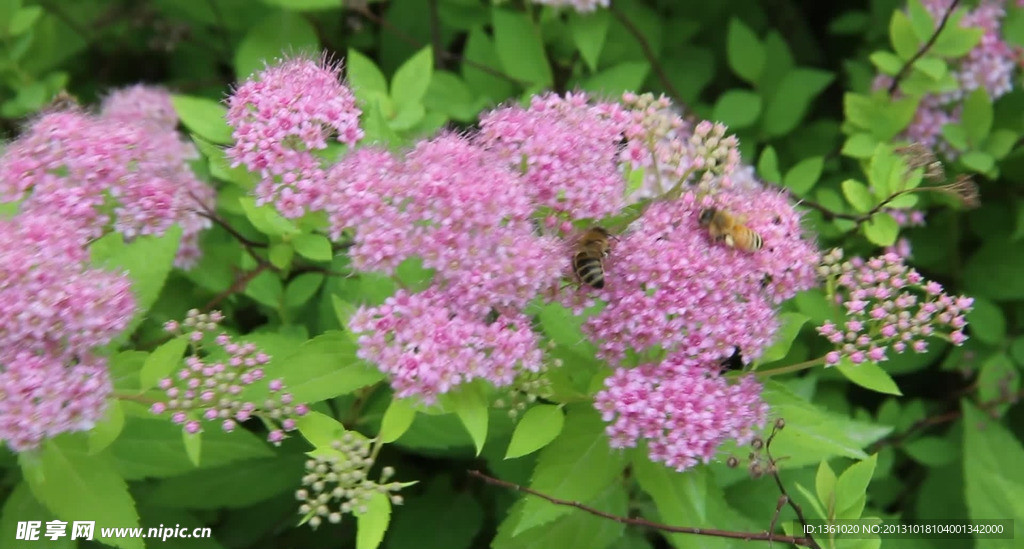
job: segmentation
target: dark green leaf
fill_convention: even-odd
[[[304,305],[309,299],[313,297],[319,289],[324,279],[324,275],[321,273],[312,272],[299,275],[289,282],[284,295],[284,302],[286,306],[294,308]]]
[[[601,51],[604,45],[610,19],[608,10],[596,10],[589,13],[579,13],[574,11],[570,13],[568,25],[574,42],[581,56],[591,72],[596,72]]]
[[[966,316],[970,329],[971,336],[987,344],[994,345],[1001,343],[1006,338],[1006,320],[1001,308],[986,298],[975,298],[972,310]]]
[[[6,496],[6,500],[0,513],[0,539],[4,540],[4,549],[38,549],[44,544],[47,549],[73,549],[79,545],[77,541],[70,540],[70,536],[57,539],[53,541],[45,537],[45,523],[59,518],[55,515],[34,498],[26,482],[19,482]],[[40,529],[38,540],[17,539],[19,522],[39,521],[43,523]],[[67,531],[71,530],[70,523]]]
[[[141,236],[126,244],[120,233],[112,232],[97,240],[90,246],[90,254],[94,263],[107,270],[127,270],[132,280],[132,290],[136,303],[136,317],[126,330],[125,337],[139,324],[158,297],[170,272],[179,244],[181,229],[175,224],[162,236]]]
[[[757,168],[758,175],[765,181],[777,183],[781,183],[782,177],[778,164],[778,157],[774,148],[768,145],[762,152]]]
[[[1019,276],[1024,270],[1024,242],[1009,242],[1001,239],[988,239],[967,262],[964,271],[964,283],[967,291],[972,295],[985,297],[998,301],[1024,298],[1024,277]]]
[[[582,83],[581,88],[601,96],[617,96],[624,92],[639,89],[650,71],[650,65],[645,61],[639,62],[626,62],[608,68],[588,78]]]
[[[724,123],[731,129],[745,128],[753,125],[761,114],[762,101],[760,96],[750,91],[734,89],[726,92],[719,97],[715,104],[712,115],[712,119]]]
[[[529,83],[550,86],[553,81],[552,71],[545,53],[542,39],[538,29],[526,14],[501,8],[495,7],[493,13],[493,21],[495,40],[495,50],[506,72],[513,77]]]
[[[966,501],[971,519],[979,521],[995,518],[1024,517],[1024,469],[1006,464],[1024,463],[1024,450],[1019,439],[996,421],[966,400],[962,402],[964,415],[963,442],[964,456],[963,465]],[[1007,539],[1002,540],[986,539],[985,548],[1010,548],[1016,546],[1015,540]]]
[[[779,314],[779,322],[781,327],[777,333],[775,342],[766,349],[759,360],[763,364],[784,358],[788,353],[801,328],[810,318],[802,313],[788,312],[783,312]]]
[[[293,12],[281,11],[267,17],[250,29],[240,43],[235,54],[235,73],[238,80],[243,80],[264,68],[265,64],[272,64],[284,56],[315,55],[321,50],[316,30],[303,16]]]
[[[303,473],[306,456],[300,454],[283,456],[271,459],[256,459],[237,462],[225,467],[201,469],[176,477],[159,481],[155,484],[148,497],[149,501],[159,502],[163,506],[174,508],[215,509],[223,507],[234,508],[245,507],[267,499],[286,491],[295,489]],[[106,521],[112,524],[126,524],[122,521]]]
[[[965,97],[962,118],[962,122],[968,142],[971,146],[976,147],[983,143],[991,130],[993,122],[993,110],[992,103],[983,87],[980,87]]]

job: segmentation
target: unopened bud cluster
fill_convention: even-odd
[[[867,361],[880,362],[888,359],[887,352],[902,353],[908,349],[921,353],[927,350],[927,337],[942,335],[957,346],[967,340],[963,330],[967,324],[965,316],[971,309],[974,300],[965,296],[952,297],[944,293],[941,285],[933,281],[927,281],[918,273],[904,264],[901,256],[891,253],[865,260],[858,258],[843,262],[842,250],[834,249],[825,258],[818,272],[828,280],[836,301],[842,305],[846,320],[840,326],[830,321],[818,327],[818,332],[836,346],[826,357],[826,364],[833,365],[846,358],[855,365]]]
[[[299,508],[299,514],[310,517],[308,522],[315,529],[325,520],[334,524],[340,523],[345,513],[361,514],[367,512],[370,499],[377,493],[387,495],[393,505],[400,505],[404,499],[396,493],[405,485],[399,482],[387,482],[395,473],[393,467],[383,467],[379,481],[369,480],[368,473],[374,463],[371,440],[346,432],[341,439],[331,442],[332,452],[314,456],[306,462],[306,474],[302,479],[303,488],[296,491],[296,499],[302,502]]]
[[[172,377],[162,379],[158,386],[166,393],[167,401],[154,403],[150,410],[155,414],[170,413],[173,422],[184,426],[186,432],[194,434],[202,430],[202,421],[220,422],[221,428],[227,432],[234,430],[239,422],[243,422],[257,415],[279,427],[270,430],[268,441],[278,443],[285,438],[285,432],[296,429],[296,418],[306,414],[309,408],[304,404],[294,404],[292,396],[284,391],[282,380],[270,380],[269,385],[270,396],[261,406],[243,397],[244,388],[264,378],[263,367],[271,358],[251,343],[235,343],[227,334],[221,333],[213,340],[222,353],[214,352],[211,356],[221,356],[226,352],[226,358],[214,361],[208,356],[202,357],[197,353],[185,358],[185,366]],[[171,333],[186,334],[197,352],[206,334],[217,330],[224,316],[217,311],[207,314],[192,309],[183,323],[169,322],[164,327]]]

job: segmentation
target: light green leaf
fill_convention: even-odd
[[[847,379],[858,385],[877,392],[895,395],[902,395],[896,383],[886,371],[875,362],[864,362],[860,364],[854,364],[844,357],[836,367]]]
[[[134,501],[123,478],[118,474],[112,465],[109,455],[88,455],[84,442],[66,436],[46,442],[38,454],[38,461],[31,463],[24,456],[20,460],[23,470],[27,469],[25,477],[34,496],[63,521],[92,520],[98,525],[116,525],[120,527],[136,527],[140,524]],[[97,527],[96,538],[107,544],[124,549],[143,549],[144,543],[140,538],[118,538],[101,536]]]
[[[762,98],[757,94],[748,90],[735,89],[724,92],[715,103],[712,114],[712,119],[724,123],[732,130],[749,127],[756,122],[761,113],[762,105]]]
[[[622,453],[609,449],[604,430],[604,425],[596,411],[587,406],[573,406],[568,409],[565,424],[559,437],[541,451],[530,484],[531,488],[554,497],[577,501],[587,501],[595,497],[610,484],[618,480],[625,465]],[[570,512],[570,508],[552,505],[538,498],[525,499],[522,517],[516,526],[513,536],[549,522]]]
[[[367,503],[365,512],[355,512],[358,525],[356,540],[356,549],[376,549],[382,541],[387,530],[391,515],[391,506],[388,496],[379,492],[375,492]]]
[[[376,65],[373,60],[365,56],[357,50],[349,48],[346,59],[347,82],[351,87],[355,96],[362,101],[366,102],[372,97],[379,95],[388,96],[388,88],[387,81],[384,75]]]
[[[127,270],[132,280],[132,293],[136,302],[136,316],[122,335],[126,338],[142,320],[161,292],[172,267],[175,256],[178,250],[181,231],[180,226],[174,225],[162,236],[141,236],[126,244],[120,233],[112,232],[93,242],[89,249],[92,262],[104,269],[114,271]]]
[[[810,318],[804,314],[793,312],[783,312],[779,314],[779,320],[780,328],[777,332],[775,342],[766,349],[759,360],[760,363],[767,363],[784,358],[788,353],[801,328]]]
[[[608,68],[586,79],[581,85],[582,89],[603,96],[615,96],[624,92],[640,88],[650,71],[650,64],[644,60],[635,62],[626,62]]]
[[[479,95],[489,98],[492,102],[499,102],[516,94],[517,86],[508,80],[483,71],[476,67],[481,66],[493,67],[500,66],[501,62],[489,35],[481,25],[470,30],[463,54],[466,61],[472,61],[476,66],[466,63],[462,63],[462,74],[468,86]]]
[[[992,156],[985,152],[972,150],[963,154],[960,159],[964,166],[974,172],[985,174],[992,170],[995,164],[995,160]]]
[[[848,179],[843,181],[841,186],[845,197],[850,204],[859,212],[865,212],[869,211],[874,207],[876,200],[872,195],[866,185],[859,181],[851,179]]]
[[[798,195],[802,196],[809,192],[817,182],[821,175],[824,164],[824,158],[819,156],[803,159],[789,170],[788,170],[783,180],[784,185]]]
[[[994,114],[992,104],[984,87],[980,87],[965,97],[962,118],[962,122],[969,144],[974,147],[979,146],[987,138],[992,127]]]
[[[251,280],[247,284],[243,292],[247,296],[261,304],[273,310],[277,310],[282,306],[282,302],[284,289],[281,279],[274,273],[268,270],[265,270]]]
[[[525,13],[495,7],[493,11],[494,41],[496,52],[506,72],[513,77],[526,82],[547,87],[553,83],[552,71],[545,52],[542,38],[538,29]]]
[[[301,255],[309,259],[316,261],[329,261],[333,258],[333,254],[330,241],[327,237],[318,234],[302,233],[294,237],[291,242],[297,252]]]
[[[604,45],[610,20],[609,10],[596,10],[589,13],[582,14],[574,11],[569,14],[568,26],[574,42],[582,58],[591,72],[596,72],[600,55]]]
[[[862,502],[869,484],[874,473],[877,462],[877,454],[873,454],[870,458],[856,463],[845,470],[839,477],[835,485],[836,507],[837,517],[851,519],[860,517],[860,510],[851,513],[849,509],[857,507],[858,503]]]
[[[403,107],[415,105],[422,106],[423,99],[430,84],[433,68],[433,54],[431,46],[423,48],[404,62],[396,71],[391,84],[391,96],[399,110]]]
[[[34,498],[26,481],[21,481],[7,495],[0,514],[0,539],[4,540],[4,549],[40,549],[45,545],[45,549],[75,549],[78,545],[77,540],[71,540],[69,536],[52,541],[44,536],[45,532],[45,523],[59,518]],[[19,523],[27,521],[41,521],[43,525],[40,530],[39,540],[16,539]],[[72,528],[69,523],[69,533]]]
[[[504,459],[515,458],[532,453],[544,447],[556,438],[560,433],[564,425],[564,416],[559,406],[540,404],[534,406],[528,410],[519,421],[514,431]]]
[[[447,407],[455,412],[473,441],[476,448],[477,456],[481,452],[487,437],[489,413],[486,399],[480,384],[476,383],[469,383],[446,395],[444,401]]]
[[[253,197],[243,197],[238,200],[248,220],[262,233],[273,236],[296,235],[300,233],[299,229],[290,221],[282,216],[268,204],[257,206]]]
[[[184,429],[182,429],[182,433],[183,443],[189,460],[194,466],[199,467],[201,455],[202,443],[201,433],[190,434]]]
[[[869,57],[872,63],[882,72],[889,75],[894,75],[898,73],[904,62],[900,58],[888,51],[878,51],[871,54]]]
[[[766,61],[765,49],[755,33],[739,19],[734,17],[730,20],[726,38],[727,42],[726,49],[728,64],[734,73],[749,83],[756,84],[760,77]]]
[[[757,168],[758,175],[764,180],[769,182],[782,183],[782,176],[778,164],[778,157],[774,148],[770,145],[765,147],[761,154]]]
[[[889,33],[891,42],[896,52],[903,60],[907,60],[913,57],[917,51],[922,41],[917,38],[912,25],[907,15],[900,11],[894,11],[890,22]]]
[[[294,308],[302,306],[310,300],[316,293],[319,289],[325,278],[324,274],[315,272],[311,272],[301,274],[297,276],[289,282],[284,294],[284,302],[286,306]]]
[[[786,73],[782,77],[771,98],[767,100],[763,115],[762,126],[765,132],[771,136],[781,136],[787,134],[796,128],[809,110],[812,102],[834,79],[834,75],[828,72],[814,69],[802,68],[796,68]]]
[[[140,372],[140,389],[144,391],[156,386],[160,380],[171,376],[175,368],[182,363],[183,356],[188,344],[187,336],[182,335],[162,344],[147,357]]]
[[[232,143],[232,129],[227,123],[225,117],[227,113],[226,107],[220,103],[206,98],[175,94],[172,97],[172,103],[183,125],[197,135],[210,142],[223,145]]]
[[[308,442],[318,449],[331,449],[334,442],[340,440],[347,432],[354,436],[361,436],[358,432],[346,431],[344,425],[328,415],[315,411],[311,411],[296,421],[297,429]]]
[[[326,10],[342,8],[344,5],[344,0],[261,0],[266,4],[279,7],[287,10],[298,11],[311,11]]]
[[[867,222],[862,225],[862,230],[866,238],[877,246],[890,246],[894,244],[899,234],[899,226],[895,219],[889,214],[884,212],[880,212],[873,215]]]
[[[339,331],[329,331],[301,345],[293,354],[274,360],[264,368],[266,379],[281,378],[296,402],[317,402],[352,392],[357,389],[377,382],[383,379],[381,372],[357,359],[355,343],[346,334]],[[259,397],[258,402],[265,398],[262,394],[252,394],[251,398]]]
[[[380,428],[379,437],[383,443],[389,443],[393,442],[399,438],[407,431],[414,421],[416,414],[416,410],[408,400],[404,399],[393,399],[384,414]]]
[[[836,490],[837,476],[825,460],[819,463],[816,473],[815,490],[819,501],[827,511],[828,515],[823,515],[822,518],[833,517],[836,504]]]
[[[960,457],[961,449],[947,439],[931,436],[924,436],[903,444],[902,449],[917,462],[930,467],[941,467],[952,463]]]
[[[301,55],[310,56],[316,55],[320,49],[319,39],[315,28],[301,15],[293,12],[278,11],[251,27],[241,41],[235,54],[235,73],[238,80],[245,80],[251,75],[263,69],[266,64],[273,64],[284,56],[292,57]]]
[[[104,416],[88,433],[88,454],[94,455],[105,449],[116,440],[123,430],[125,422],[124,412],[121,403],[120,399],[109,399]]]

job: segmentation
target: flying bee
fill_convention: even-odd
[[[582,283],[600,289],[604,287],[604,274],[603,259],[608,255],[610,247],[609,241],[610,233],[604,228],[595,226],[582,235],[577,244],[572,262],[573,271]]]
[[[762,236],[742,223],[742,219],[724,210],[716,208],[706,208],[699,213],[699,224],[707,229],[712,239],[716,242],[722,242],[728,246],[751,252],[759,250],[763,244]]]

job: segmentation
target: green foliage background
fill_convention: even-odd
[[[61,436],[35,455],[0,454],[1,547],[73,547],[77,542],[14,542],[16,521],[95,518],[100,526],[208,525],[216,538],[148,542],[148,548],[374,547],[384,532],[383,547],[429,549],[545,547],[746,547],[754,543],[641,530],[489,486],[467,476],[466,469],[486,469],[504,479],[611,512],[677,525],[757,532],[768,528],[780,494],[772,481],[718,464],[679,474],[647,461],[643,452],[609,453],[597,413],[587,404],[536,406],[516,424],[470,391],[445,405],[446,413],[419,413],[393,401],[378,372],[355,358],[355,343],[339,329],[354,305],[381,302],[396,287],[389,278],[330,278],[321,271],[346,268],[347,259],[311,226],[290,222],[244,197],[255,182],[252,175],[229,167],[220,147],[231,141],[220,103],[233,85],[277,55],[324,51],[343,64],[362,108],[367,139],[400,147],[443,128],[469,125],[481,110],[547,89],[584,90],[611,97],[629,89],[666,93],[697,117],[723,121],[741,138],[743,157],[765,179],[832,211],[866,218],[861,224],[810,209],[806,226],[824,248],[842,245],[849,255],[870,255],[904,235],[913,246],[913,266],[951,291],[977,297],[968,344],[957,349],[936,341],[925,355],[905,354],[861,373],[824,368],[768,381],[765,398],[788,424],[773,448],[790,494],[814,518],[874,516],[907,523],[927,519],[1016,519],[1017,540],[885,540],[883,547],[1019,547],[1024,531],[1024,407],[1016,405],[1024,354],[1024,92],[1017,89],[994,104],[981,92],[968,97],[966,122],[947,132],[962,154],[947,170],[973,174],[981,189],[982,207],[967,213],[942,196],[890,200],[895,183],[872,167],[885,162],[875,148],[903,130],[917,103],[869,95],[870,82],[878,69],[893,75],[924,41],[919,14],[895,0],[851,2],[614,0],[612,8],[585,15],[513,1],[417,0],[342,4],[342,0],[0,0],[0,132],[9,139],[64,88],[83,104],[96,103],[111,88],[147,81],[175,91],[175,107],[204,157],[194,167],[219,188],[218,212],[247,238],[267,244],[267,261],[291,275],[260,274],[222,304],[232,327],[275,357],[267,377],[283,376],[296,400],[318,403],[295,437],[276,449],[250,431],[207,431],[196,441],[129,398],[114,404],[109,420],[87,436]],[[178,342],[163,343],[161,324],[214,299],[256,264],[226,231],[214,227],[204,237],[204,260],[188,273],[170,270],[177,234],[125,243],[111,236],[92,246],[95,262],[129,268],[142,305],[148,308],[111,358],[119,394],[139,395],[172,369],[183,349]],[[299,526],[294,495],[310,443],[340,425],[388,441],[377,462],[398,468],[400,479],[421,481],[403,492],[405,505],[317,529]],[[784,336],[762,368],[784,367],[821,356],[829,347],[812,329],[833,314],[821,291],[810,291],[783,305]],[[937,88],[948,73],[943,56],[957,56],[978,38],[967,31],[950,33],[908,76],[905,86],[921,91]],[[541,326],[574,371],[594,373],[600,365],[567,348],[583,339],[561,309],[538,310]],[[928,226],[901,231],[881,206],[929,209]],[[1008,42],[1024,44],[1024,15],[1015,10],[1003,26]],[[429,276],[412,264],[399,275],[412,286]],[[564,395],[588,390],[586,382],[564,379]],[[127,549],[143,547],[143,540],[102,540]],[[847,541],[842,547],[877,547],[877,540]],[[777,524],[796,519],[786,507]]]

